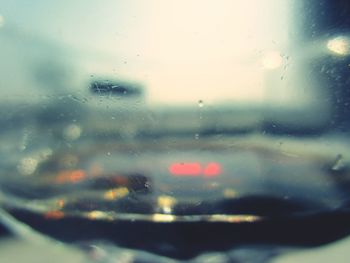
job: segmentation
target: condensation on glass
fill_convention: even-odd
[[[131,241],[123,231],[113,228],[113,235],[95,229],[106,223],[146,222],[152,225],[223,223],[230,225],[257,224],[278,218],[304,218],[334,211],[347,214],[349,191],[350,63],[350,35],[349,4],[345,1],[281,1],[277,0],[217,1],[196,0],[188,1],[45,1],[40,0],[28,5],[18,1],[3,3],[0,12],[0,155],[0,197],[1,213],[9,213],[15,219],[29,224],[35,229],[60,239],[80,240],[85,238],[112,239],[122,246],[138,247],[137,240]],[[187,246],[187,252],[182,251],[175,237],[170,235],[163,249],[145,246],[146,250],[166,255],[177,252],[188,257],[198,254],[201,247]],[[91,221],[91,235],[71,230],[63,235],[54,230],[56,225],[63,228],[75,220],[82,222]],[[225,242],[237,244],[239,240],[226,237]],[[271,231],[275,243],[281,242]],[[248,243],[256,238],[248,235]],[[148,242],[155,241],[148,234]],[[157,241],[162,239],[155,233]]]

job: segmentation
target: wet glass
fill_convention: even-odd
[[[0,197],[1,213],[26,224],[40,232],[66,242],[93,242],[97,240],[108,240],[119,247],[145,250],[153,253],[182,259],[193,257],[208,251],[225,251],[242,244],[306,245],[313,246],[346,236],[350,231],[348,221],[349,181],[350,74],[350,34],[349,5],[344,1],[281,1],[277,0],[219,1],[121,1],[38,1],[29,4],[22,1],[3,2],[0,12],[0,105],[1,109],[0,124]],[[329,224],[334,225],[331,232],[317,235]],[[303,229],[304,234],[295,235],[295,229]],[[240,233],[235,236],[226,233]]]

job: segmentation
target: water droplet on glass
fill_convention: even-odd
[[[25,175],[30,175],[34,173],[37,167],[38,163],[37,159],[30,157],[26,158],[23,158],[18,165],[17,168],[20,174]]]
[[[197,132],[194,136],[194,137],[197,141],[199,138],[199,134]]]
[[[107,152],[107,155],[110,156],[112,154],[109,152]]]
[[[343,154],[338,154],[333,165],[331,169],[334,171],[339,171],[344,169],[346,165],[345,164],[344,159],[342,155]]]
[[[204,102],[201,100],[198,101],[198,106],[201,107],[205,106],[204,105]]]
[[[66,140],[72,141],[78,139],[81,135],[82,130],[80,126],[76,124],[71,124],[66,127],[63,132],[63,135]]]

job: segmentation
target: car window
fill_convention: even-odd
[[[350,106],[349,79],[350,35],[349,4],[343,0],[327,1],[256,0],[236,1],[183,0],[173,1],[150,0],[112,1],[35,1],[31,4],[16,0],[2,4],[0,12],[0,155],[0,224],[22,238],[45,235],[60,241],[86,255],[95,263],[108,259],[93,258],[102,251],[107,255],[129,251],[135,258],[142,257],[143,252],[162,263],[162,257],[195,262],[218,255],[220,260],[212,262],[250,261],[249,254],[257,255],[257,262],[264,262],[300,247],[317,247],[348,236],[349,176],[349,123]],[[22,231],[23,223],[28,226],[29,234]]]

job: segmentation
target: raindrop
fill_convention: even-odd
[[[18,171],[23,175],[30,175],[34,173],[38,165],[38,163],[37,159],[30,157],[26,157],[28,158],[23,158],[20,162],[17,167]]]
[[[334,164],[333,164],[331,169],[334,171],[339,171],[344,169],[345,167],[346,166],[344,162],[345,162],[343,156],[340,154],[338,154],[335,160]]]
[[[63,132],[63,135],[66,140],[72,141],[77,139],[81,136],[82,130],[80,126],[75,124],[71,124],[66,127]]]
[[[109,152],[107,152],[107,155],[110,156],[112,154]]]
[[[199,138],[199,134],[197,132],[194,136],[194,137],[197,141]]]
[[[25,128],[21,140],[19,147],[19,150],[22,151],[26,150],[31,138],[33,132],[31,127],[27,128]]]
[[[205,106],[204,105],[204,102],[201,100],[198,101],[198,106],[201,107]]]

